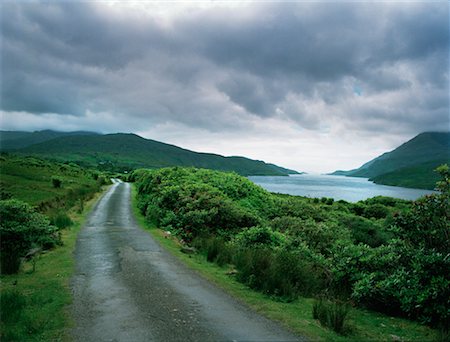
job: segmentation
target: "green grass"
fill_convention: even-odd
[[[18,274],[0,276],[2,299],[13,304],[14,309],[1,305],[2,316],[0,341],[4,342],[9,341],[52,341],[69,340],[66,329],[71,326],[72,322],[67,309],[71,301],[69,282],[74,270],[74,264],[73,253],[77,235],[93,205],[100,195],[99,192],[95,197],[85,204],[85,210],[81,213],[74,209],[69,214],[74,223],[70,229],[63,230],[62,237],[64,245],[56,248],[40,255],[35,258],[35,268],[33,272],[33,261],[27,262],[22,265],[22,270]],[[23,310],[16,310],[17,304],[23,303]],[[15,320],[6,318],[12,314]]]
[[[32,205],[37,206],[46,202],[59,201],[64,202],[64,198],[67,198],[71,194],[83,192],[95,192],[98,187],[91,171],[81,168],[76,165],[70,165],[42,160],[37,158],[29,157],[22,157],[11,155],[2,155],[0,158],[0,169],[1,173],[0,184],[1,191],[9,194],[14,198],[24,201]],[[63,181],[60,188],[55,188],[52,183],[52,176],[56,176]]]
[[[180,246],[176,239],[168,238],[162,230],[156,228],[146,221],[137,208],[136,190],[133,185],[132,201],[134,213],[140,225],[149,231],[152,235],[162,246],[192,269],[233,296],[245,303],[256,311],[274,320],[278,321],[289,329],[298,334],[309,338],[313,340],[332,341],[391,341],[399,338],[405,341],[433,341],[438,338],[436,331],[420,324],[403,319],[390,317],[370,311],[352,308],[349,313],[349,334],[345,336],[340,335],[320,325],[320,323],[312,317],[314,298],[301,298],[289,303],[277,301],[270,297],[252,290],[236,280],[234,276],[229,274],[233,267],[228,266],[220,267],[215,264],[207,262],[205,255],[187,255],[180,252]]]

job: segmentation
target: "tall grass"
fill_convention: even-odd
[[[18,321],[21,315],[26,304],[25,296],[15,289],[5,291],[0,294],[0,310],[1,314],[0,316],[1,322],[6,324],[12,322]]]
[[[343,334],[348,332],[349,328],[347,322],[348,315],[350,307],[348,303],[337,300],[332,300],[321,297],[314,301],[312,312],[313,318],[318,320],[324,326],[330,328],[339,334]]]
[[[67,228],[73,225],[73,222],[66,212],[61,210],[56,211],[52,212],[49,215],[50,223],[61,229]]]
[[[0,319],[1,333],[0,335],[1,341],[22,341],[28,339],[27,332],[32,328],[31,321],[26,314],[25,310],[27,306],[27,301],[24,295],[16,289],[9,289],[2,292],[0,296]],[[22,323],[19,325],[16,323],[18,322]]]
[[[306,296],[318,293],[323,289],[325,283],[321,275],[320,270],[316,269],[312,263],[303,259],[298,253],[281,249],[273,249],[264,247],[256,248],[250,246],[246,248],[225,240],[220,237],[207,237],[205,238],[197,238],[193,243],[197,249],[204,252],[208,262],[213,262],[221,266],[228,264],[233,265],[237,272],[236,276],[239,281],[254,289],[275,297],[280,300],[289,302],[295,300],[300,295]]]

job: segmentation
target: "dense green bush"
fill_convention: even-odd
[[[377,203],[373,204],[371,204],[365,207],[362,214],[364,217],[369,218],[381,219],[384,218],[388,215],[389,211],[387,207],[381,204]]]
[[[62,183],[62,180],[59,178],[55,176],[54,175],[51,179],[53,187],[56,188],[60,188]]]
[[[328,255],[331,247],[337,238],[341,238],[349,236],[348,231],[340,230],[332,221],[326,222],[321,222],[317,223],[312,219],[301,220],[291,220],[291,225],[287,234],[291,238],[292,244],[299,245],[301,242],[308,246],[311,250],[324,255]],[[296,224],[293,223],[296,221]]]
[[[16,290],[7,290],[3,291],[0,295],[1,311],[1,323],[6,324],[14,322],[19,320],[24,308],[26,305],[26,299],[24,295]]]
[[[440,192],[412,202],[384,197],[377,197],[356,203],[336,202],[326,198],[320,200],[294,196],[270,194],[237,174],[195,169],[173,168],[157,170],[138,170],[129,177],[137,183],[139,208],[148,220],[192,243],[206,256],[207,260],[221,265],[230,264],[235,268],[238,280],[259,291],[290,302],[300,295],[317,295],[324,292],[337,298],[352,300],[355,304],[391,314],[406,316],[434,325],[448,326],[450,303],[450,281],[448,275],[450,268],[450,248],[449,169],[444,167],[440,169],[443,179],[439,186]],[[334,300],[316,306],[317,316],[321,306],[325,307],[324,324],[342,333],[347,309]]]
[[[52,212],[49,214],[50,224],[55,226],[61,229],[67,228],[74,224],[73,223],[73,222],[66,212],[61,210],[57,210],[57,211]]]
[[[264,248],[272,248],[282,246],[285,241],[284,235],[267,227],[252,227],[242,231],[236,235],[235,242],[241,247],[246,248],[250,247],[255,248],[263,247]]]
[[[0,184],[0,200],[4,200],[11,199],[13,197],[10,191],[9,191],[3,187],[1,183]]]
[[[98,187],[99,186],[101,186],[106,185],[111,183],[110,180],[103,176],[98,176],[96,179]]]
[[[246,199],[245,182],[240,183],[241,189],[237,191],[227,187],[216,179],[220,173],[209,171],[191,169],[171,168],[144,173],[139,170],[133,177],[137,178],[140,198],[138,205],[141,211],[146,214],[147,218],[154,221],[164,229],[171,230],[187,241],[192,241],[193,238],[207,234],[216,233],[220,235],[229,235],[245,227],[251,227],[259,224],[259,220],[251,208],[232,200],[230,196],[235,199]],[[233,175],[227,177],[238,177]]]
[[[199,250],[205,252],[207,261],[211,262],[215,262],[221,266],[232,263],[232,259],[235,251],[235,249],[233,245],[226,241],[221,237],[208,236],[206,237],[197,237],[192,241],[192,245]]]
[[[287,301],[291,301],[295,299],[300,295],[311,295],[320,292],[323,288],[325,283],[324,278],[320,271],[311,260],[303,259],[300,252],[281,249],[259,248],[240,248],[235,251],[233,262],[238,271],[237,278],[250,287],[268,294],[277,296]]]
[[[20,264],[20,259],[34,246],[46,248],[50,248],[59,243],[60,239],[56,227],[50,225],[49,220],[43,215],[38,213],[30,206],[26,203],[16,200],[0,201],[0,233],[1,237],[0,244],[1,248],[0,261],[2,274],[9,274],[18,272]]]
[[[379,222],[362,217],[353,215],[344,215],[339,218],[340,224],[344,226],[350,230],[351,234],[353,240],[355,244],[361,243],[369,245],[371,247],[377,247],[383,244],[386,244],[391,236],[384,228]]]

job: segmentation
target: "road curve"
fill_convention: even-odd
[[[184,266],[159,246],[148,233],[138,227],[132,214],[130,200],[130,185],[117,181],[100,200],[90,215],[87,222],[79,234],[75,252],[76,270],[71,282],[74,299],[72,309],[75,325],[71,332],[75,341],[297,341],[302,339],[293,335],[275,323],[255,313]]]

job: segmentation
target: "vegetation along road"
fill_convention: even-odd
[[[76,261],[76,271],[71,283],[74,295],[73,312],[76,324],[72,332],[75,340],[82,341],[190,341],[227,340],[264,341],[285,341],[302,340],[281,328],[276,324],[253,312],[182,265],[158,245],[149,234],[137,227],[131,211],[129,184],[117,181],[95,207],[84,228],[79,235],[75,253]]]

